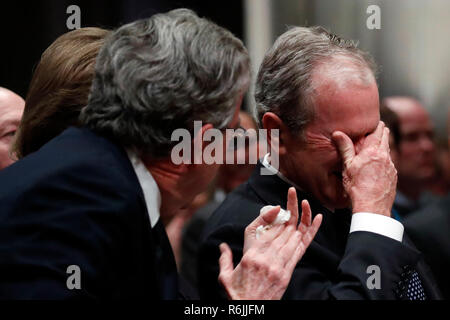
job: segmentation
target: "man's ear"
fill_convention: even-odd
[[[272,150],[272,145],[276,151],[278,147],[278,152],[280,156],[285,155],[287,151],[291,137],[289,129],[277,115],[271,112],[268,112],[263,115],[262,122],[263,128],[267,130],[267,141]],[[278,135],[272,133],[271,131],[275,129],[278,130]]]

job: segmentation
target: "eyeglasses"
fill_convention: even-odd
[[[245,148],[249,146],[251,141],[250,136],[250,132],[246,129],[239,125],[237,128],[224,127],[221,131],[225,130],[226,132],[225,136],[228,141],[229,137],[226,130],[233,130],[232,135],[232,139],[230,139],[228,144],[227,147],[227,151],[236,151],[242,148]]]

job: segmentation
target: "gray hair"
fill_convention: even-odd
[[[334,78],[341,75],[344,81],[338,81],[339,85],[355,77],[365,82],[374,81],[376,73],[376,65],[368,54],[357,48],[357,44],[352,41],[343,39],[330,33],[322,27],[293,27],[279,37],[270,50],[266,53],[258,73],[255,92],[257,119],[262,127],[262,118],[266,112],[275,112],[292,133],[299,134],[303,138],[304,128],[314,117],[314,92],[318,84],[312,81],[314,72],[318,66],[326,64],[331,68],[327,68],[327,76]]]
[[[84,125],[98,133],[109,137],[125,146],[152,157],[167,157],[175,143],[170,140],[174,129],[183,128],[193,131],[193,122],[196,120],[212,124],[217,128],[221,129],[232,119],[239,96],[248,88],[250,76],[249,59],[247,51],[241,41],[225,29],[203,18],[199,18],[193,11],[186,9],[177,9],[164,14],[160,14],[122,26],[108,37],[97,58],[95,73],[87,106],[81,112],[80,119]]]

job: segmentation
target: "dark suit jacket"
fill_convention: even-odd
[[[405,298],[405,285],[410,269],[414,268],[418,271],[428,297],[434,299],[439,297],[439,292],[427,269],[423,264],[420,253],[410,244],[405,236],[404,243],[370,232],[356,232],[349,234],[351,215],[349,210],[332,213],[311,197],[297,189],[299,204],[303,198],[308,200],[314,214],[323,213],[323,221],[318,233],[296,268],[284,297],[286,299],[394,299]],[[242,185],[229,195],[207,223],[204,233],[204,239],[200,249],[198,274],[200,295],[203,298],[217,299],[226,297],[217,280],[219,271],[218,264],[220,253],[218,247],[220,243],[227,242],[232,249],[235,266],[242,258],[243,239],[245,227],[258,216],[261,208],[266,205],[280,205],[286,208],[288,184],[275,175],[265,176],[260,175],[261,164],[259,164],[248,182]],[[371,273],[367,273],[367,268],[371,265],[378,265],[381,271],[381,289],[369,289],[366,283]]]
[[[198,210],[193,216],[183,231],[181,257],[181,264],[180,273],[193,288],[198,288],[197,273],[197,263],[198,251],[202,233],[206,222],[221,203],[213,199],[203,207]]]
[[[58,299],[73,298],[106,299],[145,297],[152,299],[174,299],[178,297],[178,283],[174,258],[164,229],[160,222],[152,229],[140,184],[125,151],[117,145],[106,139],[96,135],[87,129],[70,128],[35,152],[0,172],[0,299]],[[77,265],[81,270],[81,290],[69,290],[65,284],[69,276],[66,272],[69,265]]]
[[[433,203],[417,212],[411,213],[404,221],[404,225],[406,230],[415,244],[423,253],[426,261],[430,267],[437,281],[445,299],[450,299],[450,194],[445,197]]]

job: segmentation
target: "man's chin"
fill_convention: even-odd
[[[339,199],[338,199],[333,207],[336,209],[342,209],[349,208],[351,207],[351,203],[349,198],[345,198],[343,197]]]
[[[436,173],[435,168],[432,168],[428,170],[424,170],[423,174],[422,175],[422,180],[424,180],[426,182],[431,181],[436,177]]]
[[[344,191],[342,189],[342,191],[321,201],[324,206],[330,209],[340,209],[349,208],[351,207],[351,203],[350,199]]]

